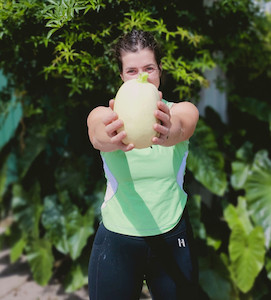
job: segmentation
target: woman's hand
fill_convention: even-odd
[[[166,104],[160,100],[157,104],[158,111],[157,109],[154,114],[156,118],[160,121],[160,125],[159,123],[154,124],[154,129],[159,133],[159,137],[154,137],[152,140],[153,143],[159,145],[163,145],[167,140],[168,139],[171,126],[170,115],[170,110]]]
[[[153,144],[158,144],[164,146],[172,146],[183,141],[188,140],[192,136],[194,132],[199,118],[199,114],[198,110],[196,106],[190,102],[186,102],[174,103],[169,110],[166,104],[161,101],[158,104],[158,110],[154,112],[158,120],[160,120],[161,124],[154,124],[155,130],[161,135],[158,137],[153,137]]]
[[[133,144],[127,144],[127,145],[123,143],[123,139],[127,136],[126,132],[122,130],[118,132],[116,131],[119,130],[124,125],[122,120],[119,119],[117,114],[113,111],[114,105],[114,101],[112,98],[109,102],[109,109],[112,111],[104,117],[103,122],[105,126],[105,131],[109,138],[111,143],[116,146],[117,149],[121,150],[126,152],[131,150],[135,147],[134,146]]]
[[[126,132],[122,130],[118,133],[117,130],[123,126],[123,121],[119,119],[117,115],[113,110],[114,100],[110,100],[109,107],[100,106],[92,110],[89,115],[87,121],[89,137],[92,144],[94,148],[104,152],[110,152],[118,150],[127,151],[131,151],[134,147],[133,143],[127,145],[122,142],[126,136]]]

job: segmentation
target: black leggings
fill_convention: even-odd
[[[106,229],[103,224],[100,224],[94,242],[90,258],[89,269],[89,294],[90,300],[139,300],[143,282],[145,279],[153,300],[167,300],[188,299],[197,300],[198,274],[198,270],[196,260],[192,250],[192,246],[193,240],[191,227],[186,213],[185,213],[176,227],[167,233],[151,237],[136,237],[124,235],[112,232]]]

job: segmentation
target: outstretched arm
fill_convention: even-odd
[[[161,100],[158,104],[158,109],[155,113],[155,115],[161,122],[161,124],[155,124],[154,129],[160,133],[160,136],[153,138],[153,143],[165,146],[171,146],[185,140],[188,140],[193,134],[197,124],[199,116],[198,110],[194,104],[187,102],[174,103],[170,110]]]
[[[90,140],[94,148],[105,152],[109,152],[117,150],[128,151],[132,150],[135,146],[132,144],[125,145],[122,141],[126,136],[126,131],[121,131],[117,134],[117,130],[123,126],[122,120],[118,119],[117,114],[113,110],[113,100],[110,100],[109,107],[100,106],[92,110],[87,118],[88,132]]]

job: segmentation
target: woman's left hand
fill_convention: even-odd
[[[160,121],[160,125],[158,122],[154,126],[155,131],[159,132],[159,136],[152,139],[153,144],[159,145],[163,145],[167,139],[168,139],[171,126],[171,121],[170,110],[166,104],[160,100],[157,104],[158,110],[156,110],[154,114],[156,118]]]

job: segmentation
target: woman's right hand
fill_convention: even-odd
[[[125,130],[117,131],[123,127],[123,121],[119,119],[117,113],[113,111],[114,107],[114,101],[112,98],[109,102],[109,107],[107,108],[111,111],[104,117],[103,122],[105,126],[105,131],[109,138],[111,143],[115,146],[116,146],[116,148],[125,152],[132,150],[135,146],[132,144],[127,144],[127,145],[123,143],[123,139],[125,138],[127,134],[126,134]]]
[[[134,147],[133,143],[127,145],[123,143],[123,139],[127,136],[126,132],[122,130],[117,132],[123,125],[123,121],[118,118],[117,114],[113,111],[114,104],[114,100],[110,100],[109,107],[99,106],[93,109],[88,116],[87,120],[88,132],[90,140],[94,148],[101,151],[106,152],[110,152],[118,150],[121,150],[125,152],[132,150]]]

